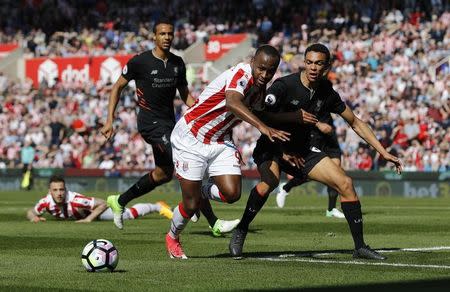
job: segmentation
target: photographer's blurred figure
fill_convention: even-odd
[[[34,167],[32,166],[35,156],[35,144],[30,141],[26,141],[25,140],[24,145],[21,149],[21,163],[23,166],[22,173],[21,188],[24,189],[31,190],[33,183],[32,168]]]

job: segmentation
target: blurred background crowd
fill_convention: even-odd
[[[333,55],[333,65],[328,77],[333,83],[335,89],[360,118],[369,123],[382,144],[403,160],[406,171],[450,171],[450,100],[450,71],[447,63],[442,66],[434,66],[441,60],[450,56],[450,4],[447,0],[362,1],[321,0],[289,1],[285,0],[221,1],[202,0],[182,1],[106,1],[102,0],[56,1],[35,0],[19,1],[3,1],[0,10],[0,43],[17,43],[25,49],[27,57],[56,56],[104,55],[121,53],[132,54],[153,48],[152,35],[152,23],[163,14],[175,19],[176,33],[173,48],[182,51],[197,41],[207,41],[210,35],[220,33],[250,33],[254,35],[254,46],[267,42],[279,48],[283,58],[275,78],[297,71],[302,66],[304,49],[312,42],[321,42],[329,47]],[[0,168],[16,168],[32,160],[34,167],[63,167],[111,169],[130,168],[142,169],[154,167],[151,147],[145,144],[136,130],[136,105],[134,89],[130,86],[124,91],[117,112],[117,133],[110,142],[105,143],[98,130],[106,118],[108,99],[113,84],[100,82],[69,86],[58,83],[51,87],[44,84],[34,89],[31,81],[17,82],[10,80],[0,72]],[[348,170],[382,170],[388,167],[340,118],[335,118],[336,131],[343,154],[343,167]],[[234,136],[245,162],[244,169],[255,169],[251,156],[259,133],[245,122],[234,130]],[[193,96],[198,96],[205,85],[205,81],[196,79],[194,69],[188,69],[188,79]],[[175,108],[178,118],[185,109],[180,100],[175,100]]]

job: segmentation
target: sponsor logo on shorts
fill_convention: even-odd
[[[310,148],[310,150],[317,153],[321,153],[322,151],[316,147],[315,148],[314,146]]]

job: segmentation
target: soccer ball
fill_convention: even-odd
[[[81,254],[82,262],[87,271],[92,272],[103,272],[108,271],[112,272],[116,267],[118,263],[119,256],[118,255],[118,251],[115,247],[110,241],[103,239],[98,239],[90,242],[85,246]]]

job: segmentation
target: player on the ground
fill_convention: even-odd
[[[331,115],[328,112],[324,118],[318,117],[319,121],[317,127],[321,133],[317,136],[322,139],[317,143],[319,149],[325,152],[330,159],[339,166],[341,165],[341,158],[342,154],[335,132],[333,122]],[[299,186],[309,181],[306,175],[302,177],[294,177],[287,182],[279,185],[279,190],[276,196],[276,202],[279,209],[284,207],[286,198],[293,187]],[[328,186],[327,185],[328,199],[328,207],[325,213],[326,217],[345,218],[345,216],[336,206],[338,196],[338,192],[334,189]]]
[[[320,117],[325,113],[335,113],[341,115],[358,135],[378,151],[383,158],[395,164],[398,174],[402,169],[400,160],[386,151],[377,139],[366,123],[357,118],[352,111],[341,99],[338,93],[333,90],[331,82],[322,78],[323,74],[330,65],[330,52],[323,44],[313,44],[305,50],[305,69],[301,71],[276,80],[270,88],[266,100],[273,100],[275,114],[261,113],[269,120],[271,125],[291,131],[291,137],[289,141],[277,144],[272,142],[262,135],[258,141],[253,156],[262,180],[252,189],[241,221],[233,233],[229,246],[230,254],[236,258],[242,258],[242,250],[249,226],[266,201],[269,195],[278,185],[281,171],[299,177],[307,175],[309,179],[321,182],[337,190],[341,197],[341,206],[348,223],[355,245],[353,257],[360,258],[377,259],[381,260],[386,258],[369,247],[365,242],[363,236],[363,222],[360,202],[353,185],[352,179],[322,151],[316,145],[318,130],[316,126],[307,126],[299,124],[298,112],[304,110]],[[301,156],[304,160],[304,165],[300,167],[296,160]]]
[[[277,69],[280,59],[279,53],[273,46],[265,45],[258,48],[250,63],[240,63],[222,73],[207,86],[199,97],[195,105],[191,107],[177,123],[171,137],[173,156],[176,172],[180,182],[183,200],[175,209],[169,232],[166,236],[166,247],[171,258],[187,258],[180,244],[179,235],[195,212],[199,209],[202,197],[228,203],[232,203],[238,200],[241,194],[241,157],[231,137],[233,127],[243,120],[254,126],[271,141],[275,139],[287,140],[289,134],[267,126],[256,117],[250,110],[262,104],[267,83],[271,80]],[[205,172],[213,179],[214,184],[210,183],[202,186],[202,182]]]
[[[162,18],[153,26],[155,49],[146,51],[131,58],[123,69],[122,74],[114,85],[110,96],[107,121],[101,130],[106,139],[110,139],[114,133],[113,124],[115,111],[122,91],[131,80],[135,80],[139,109],[137,120],[138,131],[145,141],[152,146],[155,163],[155,169],[142,177],[123,194],[107,197],[107,204],[114,212],[114,223],[118,229],[123,229],[123,213],[127,204],[132,200],[148,193],[158,186],[169,182],[173,175],[173,168],[172,151],[170,141],[170,136],[175,124],[173,101],[178,91],[182,100],[189,106],[194,105],[194,98],[190,95],[186,78],[186,69],[182,58],[171,53],[170,49],[174,36],[174,27],[168,19]],[[228,232],[235,227],[238,221],[227,221],[218,219],[213,213],[208,217],[215,233]]]
[[[113,220],[113,214],[111,209],[107,207],[106,202],[102,199],[94,197],[89,197],[66,189],[65,181],[63,177],[58,175],[53,175],[49,180],[49,188],[48,193],[45,197],[41,198],[35,206],[27,211],[27,218],[32,222],[36,222],[46,221],[46,218],[41,216],[46,212],[58,219],[75,219],[77,223],[88,223],[94,220]],[[126,208],[124,214],[124,219],[134,219],[145,215],[151,213],[157,212],[166,218],[171,219],[173,214],[168,205],[164,202],[160,201],[155,204],[147,203],[134,204],[131,208]]]

